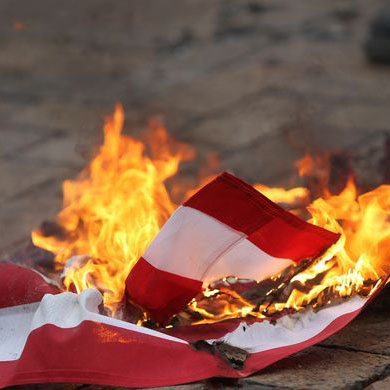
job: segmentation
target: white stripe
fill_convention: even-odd
[[[269,255],[246,239],[245,234],[237,231],[216,219],[198,210],[184,206],[180,206],[169,219],[144,253],[143,257],[152,265],[161,270],[192,279],[204,281],[206,285],[212,281],[230,275],[234,275],[240,278],[246,278],[255,279],[260,281],[278,273],[294,262],[290,260],[277,258]]]
[[[28,335],[31,330],[31,323],[34,315],[40,303],[34,303],[32,304],[22,305],[9,308],[0,309],[0,361],[18,360],[24,348]]]
[[[197,210],[184,206],[180,206],[172,215],[152,242],[145,252],[143,256],[147,261],[155,267],[163,271],[170,272],[185,277],[197,280],[202,280],[204,275],[220,255],[224,252],[232,245],[245,237],[245,235],[232,229],[226,225],[211,217]]]
[[[204,278],[204,284],[207,285],[214,280],[218,280],[226,276],[235,276],[244,279],[250,279],[260,281],[268,278],[279,273],[290,265],[295,263],[292,260],[273,257],[266,253],[247,239],[243,239],[233,246],[227,252],[222,255]]]
[[[310,310],[299,312],[291,316],[286,315],[277,320],[275,326],[268,321],[256,323],[249,325],[244,322],[239,325],[233,332],[227,334],[218,340],[243,349],[251,353],[256,353],[297,344],[308,340],[314,337],[320,333],[335,320],[345,314],[354,312],[362,308],[368,299],[356,296],[341,304],[323,309],[315,313]],[[207,340],[211,343],[216,340]]]
[[[76,327],[87,320],[110,325],[136,332],[176,342],[187,344],[186,341],[152,330],[112,318],[98,314],[98,307],[102,300],[100,293],[96,290],[92,289],[86,289],[81,294],[67,293],[63,293],[55,295],[46,294],[41,302],[0,309],[0,361],[10,361],[19,359],[27,341],[29,334],[35,329],[37,329],[47,324],[51,324],[61,328],[72,328]]]

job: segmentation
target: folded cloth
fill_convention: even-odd
[[[385,284],[385,278],[375,293],[365,298],[355,296],[338,304],[323,309],[315,313],[309,310],[297,313],[292,316],[284,315],[273,324],[266,320],[258,320],[247,323],[234,320],[211,324],[153,330],[98,314],[102,298],[97,290],[87,289],[78,294],[62,292],[51,286],[36,272],[16,265],[0,263],[0,388],[15,385],[38,383],[79,383],[132,388],[166,386],[196,381],[215,376],[242,378],[264,368],[277,361],[323,340],[347,325],[380,290]],[[247,357],[241,369],[231,367],[237,358],[236,354],[230,355],[231,347],[245,351]],[[215,354],[197,350],[188,343],[204,339]],[[214,346],[223,343],[229,353],[216,352]]]
[[[251,186],[226,171],[205,186],[176,210],[130,272],[126,282],[126,292],[127,298],[147,311],[153,320],[163,323],[173,315],[183,309],[189,301],[199,293],[203,286],[214,280],[231,275],[243,278],[262,280],[279,273],[287,267],[304,259],[312,259],[317,257],[338,240],[339,235],[308,223],[283,209],[260,193]]]

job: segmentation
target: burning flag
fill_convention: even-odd
[[[0,264],[0,388],[21,384],[67,382],[132,387],[163,386],[191,382],[215,376],[244,377],[294,353],[321,341],[348,324],[362,309],[370,299],[357,296],[339,305],[323,309],[317,313],[310,311],[280,318],[274,325],[268,320],[243,322],[230,321],[208,325],[152,330],[99,314],[102,297],[96,289],[86,289],[80,294],[61,292],[47,283],[42,276],[31,270],[16,265]]]
[[[230,174],[225,172],[195,194],[176,210],[132,270],[126,282],[128,298],[148,311],[154,321],[163,322],[183,309],[194,296],[201,292],[203,283],[206,288],[209,283],[229,275],[236,277],[261,281],[277,274],[292,264],[317,257],[338,240],[339,235],[306,222],[279,207],[249,185]]]
[[[148,146],[137,140],[121,135],[124,116],[123,109],[119,106],[105,124],[105,138],[99,152],[77,179],[64,182],[64,207],[50,229],[39,228],[31,234],[34,245],[54,255],[54,270],[44,277],[31,269],[11,264],[0,264],[0,387],[28,383],[67,382],[132,387],[162,386],[190,382],[214,376],[244,377],[294,353],[321,341],[348,324],[383,287],[389,276],[390,210],[390,186],[382,186],[360,196],[351,177],[340,194],[333,195],[326,187],[329,174],[322,174],[315,192],[301,186],[290,190],[255,185],[260,192],[230,174],[224,173],[195,193],[179,207],[172,201],[166,181],[176,174],[180,162],[191,157],[191,149],[179,143],[171,142],[160,122],[151,122],[152,143]],[[306,157],[299,168],[303,175],[310,175],[316,161]],[[292,213],[286,211],[271,201],[295,206]],[[292,214],[303,215],[306,207],[312,218],[306,222]],[[130,302],[136,303],[143,310],[137,310]]]

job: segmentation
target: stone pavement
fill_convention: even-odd
[[[101,121],[117,101],[123,102],[126,112],[126,129],[129,134],[143,127],[150,115],[163,114],[168,128],[176,138],[194,144],[201,158],[211,152],[218,153],[223,167],[250,181],[272,184],[288,183],[294,161],[306,151],[318,151],[339,148],[357,155],[368,176],[382,164],[380,159],[372,166],[366,166],[390,130],[390,69],[367,63],[363,50],[370,19],[387,1],[368,0],[176,0],[152,1],[69,0],[61,3],[45,0],[1,0],[0,5],[0,254],[6,256],[25,244],[31,230],[43,220],[53,216],[61,205],[61,181],[75,175],[88,159],[101,138]],[[385,307],[379,313],[369,312],[324,344],[287,359],[260,373],[241,382],[240,386],[259,389],[332,389],[387,388],[390,363],[390,321]],[[182,390],[204,388],[204,384],[175,387]],[[207,382],[208,388],[224,388],[225,384]]]

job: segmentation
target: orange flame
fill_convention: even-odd
[[[300,177],[311,175],[315,168],[316,164],[314,159],[311,155],[307,154],[305,156],[296,163],[297,169],[298,167],[298,172]]]
[[[309,222],[341,234],[339,241],[332,247],[315,263],[306,271],[296,276],[291,282],[298,280],[303,284],[310,279],[329,269],[320,283],[315,286],[306,294],[297,290],[293,291],[284,307],[298,309],[303,305],[309,303],[323,291],[328,288],[332,288],[341,297],[346,297],[359,292],[365,281],[377,281],[390,271],[390,256],[388,251],[390,243],[390,186],[382,186],[361,196],[357,196],[357,190],[354,181],[350,178],[344,190],[338,195],[331,196],[327,199],[318,199],[311,204],[308,209],[312,216]]]
[[[150,144],[148,148],[142,142],[122,135],[124,114],[122,106],[117,105],[113,116],[107,118],[104,128],[104,142],[98,154],[76,180],[68,180],[63,183],[64,207],[57,217],[57,222],[65,232],[63,237],[46,237],[40,229],[32,233],[33,243],[37,246],[53,252],[60,269],[73,256],[65,269],[65,287],[79,292],[91,286],[103,292],[105,305],[114,314],[123,297],[125,280],[130,270],[176,207],[165,185],[166,180],[176,174],[181,161],[192,158],[194,153],[189,147],[170,140],[160,121],[154,120],[150,122]],[[293,278],[290,283],[308,288],[292,288],[287,298],[283,301],[259,308],[243,298],[237,293],[225,290],[206,290],[202,301],[193,300],[189,306],[191,310],[200,314],[206,323],[246,316],[263,317],[270,312],[279,312],[285,309],[301,310],[329,289],[337,296],[343,298],[362,292],[368,281],[372,281],[368,293],[372,293],[378,280],[389,271],[390,235],[390,186],[383,186],[359,196],[354,180],[349,179],[344,190],[338,195],[332,195],[326,188],[322,188],[323,197],[317,199],[308,206],[312,223],[341,234],[340,240],[322,256]],[[304,210],[310,200],[310,192],[305,186],[291,189],[271,188],[257,183],[256,188],[274,201]],[[313,158],[307,155],[297,164],[301,176],[319,175],[328,178],[328,167],[322,158]],[[214,177],[209,174],[201,181],[202,185]]]
[[[270,199],[276,203],[283,204],[292,205],[304,205],[309,203],[310,195],[308,189],[303,187],[298,187],[290,189],[287,189],[275,187],[270,187],[260,184],[253,185],[257,190]]]
[[[65,231],[66,240],[55,237],[45,237],[40,230],[33,231],[32,238],[34,245],[53,252],[58,263],[63,264],[73,255],[87,255],[91,258],[85,258],[67,269],[64,283],[67,289],[74,287],[79,292],[89,287],[96,287],[102,291],[104,296],[104,304],[114,312],[122,298],[124,291],[125,280],[130,270],[176,207],[171,200],[164,183],[167,179],[176,174],[180,161],[192,157],[193,153],[188,147],[169,140],[166,130],[158,120],[153,120],[150,124],[151,137],[155,140],[150,149],[151,158],[146,156],[144,144],[132,138],[121,135],[124,119],[124,113],[121,105],[117,105],[113,116],[107,118],[104,128],[104,142],[98,154],[76,180],[68,180],[63,183],[64,207],[58,216],[57,222]]]
[[[275,314],[286,309],[301,310],[312,303],[316,306],[315,300],[327,290],[332,292],[333,297],[344,298],[361,293],[368,295],[373,293],[381,280],[390,270],[390,186],[383,185],[372,191],[359,196],[354,181],[350,177],[344,190],[338,195],[328,195],[327,199],[320,198],[311,203],[308,210],[312,217],[309,222],[341,234],[339,241],[328,249],[326,253],[314,262],[306,269],[295,276],[290,280],[290,286],[299,285],[301,288],[292,288],[288,297],[283,301],[264,304],[254,310],[255,306],[237,294],[229,296],[225,295],[213,300],[201,299],[201,303],[194,300],[189,304],[189,309],[200,314],[203,319],[194,323],[208,323],[233,318],[249,316],[263,318],[270,314]],[[210,290],[206,293],[216,297],[220,291]],[[364,291],[366,282],[371,282],[368,291]],[[311,287],[309,283],[313,280],[317,281]],[[309,289],[302,288],[308,285]],[[320,281],[315,280],[320,276]]]
[[[13,20],[13,30],[16,31],[24,31],[28,29],[28,26],[24,23],[20,21],[15,20],[14,22]]]

